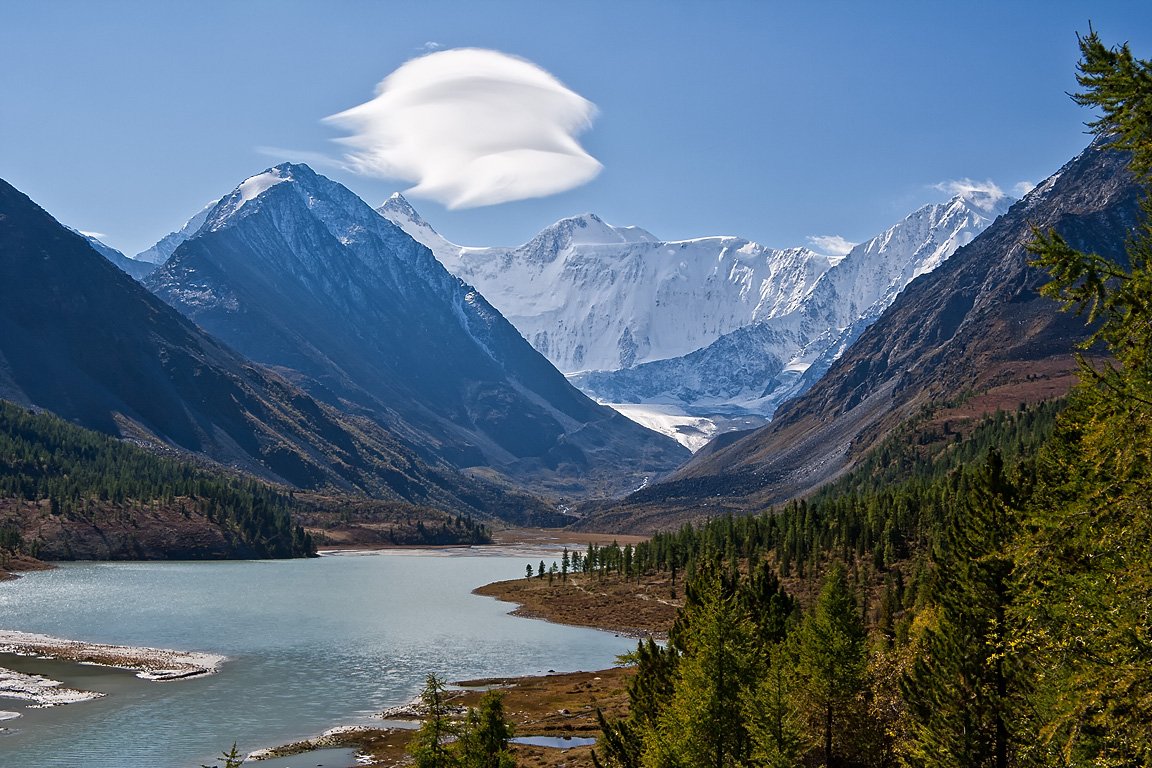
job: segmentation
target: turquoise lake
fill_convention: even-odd
[[[140,680],[129,672],[0,654],[0,666],[48,676],[70,686],[108,693],[102,699],[46,709],[25,709],[17,701],[0,698],[0,709],[21,712],[21,717],[0,723],[0,767],[76,768],[141,765],[157,768],[193,768],[211,761],[236,740],[243,752],[314,736],[335,725],[372,724],[371,714],[414,698],[430,672],[451,680],[606,668],[636,643],[609,633],[508,616],[511,605],[469,594],[478,585],[523,576],[525,563],[554,558],[551,551],[529,550],[517,553],[476,550],[391,551],[327,556],[312,560],[193,563],[74,563],[0,584],[0,627],[94,642],[213,652],[229,657],[217,675],[165,684]]]

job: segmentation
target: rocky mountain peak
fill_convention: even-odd
[[[392,220],[406,220],[417,226],[426,227],[427,223],[418,212],[400,192],[394,192],[387,201],[376,209],[378,213]]]

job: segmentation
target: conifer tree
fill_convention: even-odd
[[[607,764],[624,768],[638,768],[641,762],[644,735],[656,730],[660,716],[671,697],[679,654],[671,645],[661,646],[650,639],[638,642],[637,650],[621,658],[623,662],[636,665],[636,672],[627,684],[629,700],[628,717],[610,721],[597,709],[597,717],[602,736],[598,746]],[[594,750],[592,758],[600,766],[598,754]]]
[[[1027,727],[1021,702],[1026,679],[1013,649],[1008,614],[1013,598],[1010,544],[1018,520],[1016,490],[1006,477],[1002,459],[994,452],[989,455],[979,477],[968,492],[966,502],[955,509],[931,554],[935,572],[935,623],[925,631],[922,652],[901,685],[913,721],[909,762],[927,768],[962,765],[974,768],[1004,768],[1021,763],[1017,747]]]
[[[456,765],[455,756],[449,746],[456,733],[456,729],[450,718],[450,708],[447,702],[445,683],[434,674],[429,674],[420,698],[428,713],[407,748],[417,768],[449,768]]]
[[[1130,168],[1145,190],[1141,220],[1122,260],[1076,250],[1055,232],[1039,233],[1033,246],[1037,262],[1053,277],[1043,292],[1084,315],[1096,328],[1090,342],[1105,345],[1116,362],[1106,365],[1081,359],[1082,380],[1052,442],[1041,455],[1035,500],[1028,523],[1030,535],[1022,540],[1017,553],[1024,593],[1017,615],[1030,651],[1045,670],[1044,681],[1033,700],[1044,722],[1041,734],[1057,759],[1068,765],[1152,765],[1152,575],[1152,338],[1152,202],[1147,194],[1152,188],[1152,62],[1135,58],[1127,45],[1108,49],[1094,31],[1082,38],[1076,102],[1100,110],[1091,127],[1107,144],[1130,153]]]
[[[504,716],[503,695],[500,691],[489,691],[481,699],[477,707],[469,709],[458,740],[454,746],[461,768],[510,768],[515,764],[507,748],[514,732]]]
[[[841,732],[852,719],[866,685],[866,662],[865,629],[855,595],[843,564],[835,563],[829,569],[819,596],[811,612],[806,616],[800,629],[797,673],[805,696],[813,733],[819,733],[823,764],[827,766],[839,765],[837,743],[845,740]]]
[[[645,735],[642,765],[652,768],[672,766],[698,766],[702,768],[730,768],[746,763],[751,747],[741,702],[756,683],[759,663],[754,627],[731,590],[725,590],[721,575],[713,574],[702,580],[690,621],[684,623],[675,641],[683,648],[677,667],[671,699],[661,714],[654,730]]]
[[[792,655],[783,643],[778,643],[767,650],[765,673],[755,690],[745,699],[744,711],[751,742],[751,760],[753,764],[767,768],[793,768],[800,764],[804,753],[805,733],[803,719],[794,704],[796,695]]]

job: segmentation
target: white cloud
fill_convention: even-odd
[[[807,239],[809,243],[816,251],[827,256],[838,257],[846,256],[856,244],[849,241],[838,235],[822,235],[820,236],[809,236]]]
[[[1019,198],[1023,197],[1033,190],[1037,186],[1034,182],[1025,180],[1016,183],[1012,188],[1013,195]]]
[[[946,193],[953,197],[960,196],[977,206],[990,211],[1005,195],[1002,189],[990,179],[982,182],[966,178],[963,179],[946,181],[935,184],[933,188]]]
[[[93,231],[76,230],[83,235],[92,238],[100,240],[104,239],[108,236],[104,233]]]
[[[406,62],[378,85],[375,99],[324,119],[352,133],[338,141],[350,148],[344,159],[351,170],[366,175],[416,182],[404,193],[436,200],[451,208],[467,208],[550,195],[588,183],[603,167],[579,145],[575,136],[590,126],[596,107],[534,63],[496,51],[481,49],[453,49],[432,53]]]
[[[437,51],[442,49],[443,47],[440,43],[433,41],[427,41],[421,46],[421,50],[426,53]]]

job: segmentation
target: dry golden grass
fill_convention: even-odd
[[[521,605],[513,613],[517,615],[572,625],[597,628],[637,637],[665,637],[682,602],[682,583],[673,584],[667,573],[643,578],[639,581],[579,573],[569,575],[565,581],[557,575],[551,582],[548,577],[497,582],[475,589],[474,593]]]

